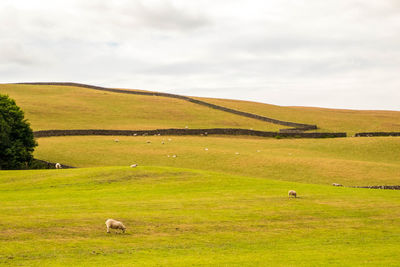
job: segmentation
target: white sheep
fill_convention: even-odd
[[[289,192],[288,190],[288,195],[289,197],[294,196],[296,199],[297,195],[296,191],[292,190],[290,190]]]
[[[173,158],[176,158],[178,156],[176,155],[172,155]]]
[[[63,166],[59,163],[56,163],[55,166],[56,169],[61,169],[62,167]]]
[[[135,164],[130,165],[131,168],[137,167],[139,165]]]
[[[119,142],[119,139],[116,139],[113,141],[118,142]]]
[[[340,187],[344,186],[342,184],[334,183],[332,183],[332,186],[336,186]]]
[[[123,233],[125,233],[126,228],[122,222],[112,219],[107,219],[105,223],[107,228],[107,233],[110,233],[110,229],[114,229],[118,230],[118,229],[122,230]]]

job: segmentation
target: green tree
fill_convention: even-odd
[[[23,169],[29,166],[33,159],[32,153],[37,145],[34,139],[33,132],[29,124],[24,117],[23,111],[16,105],[15,101],[10,98],[6,95],[0,95],[0,169]]]

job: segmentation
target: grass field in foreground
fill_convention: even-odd
[[[38,138],[39,145],[34,153],[36,158],[78,167],[113,166],[130,165],[134,163],[141,165],[166,166],[216,171],[239,175],[250,176],[289,181],[324,184],[341,183],[345,185],[400,185],[400,138],[394,137],[320,139],[283,139],[236,137],[211,137],[155,136],[144,137],[82,136],[73,137]],[[114,142],[115,138],[119,138],[119,142]],[[175,154],[176,158],[171,157]]]
[[[170,128],[212,128],[250,128],[267,131],[277,131],[285,126],[277,125],[228,113],[177,99],[162,97],[135,95],[99,91],[86,88],[66,86],[30,85],[0,84],[0,94],[7,94],[15,100],[24,111],[34,131],[50,129],[125,129],[123,130]]]
[[[354,133],[361,132],[399,131],[400,131],[400,111],[354,110],[321,108],[311,107],[287,107],[254,102],[235,100],[208,98],[196,98],[204,101],[223,106],[277,119],[287,121],[310,124],[316,124],[320,129],[317,131],[328,132],[346,132],[350,135],[354,135]]]
[[[174,168],[144,167],[105,167],[65,170],[1,171],[0,178],[0,265],[43,266],[188,266],[193,265],[258,266],[398,266],[400,243],[400,191],[357,189],[292,183],[258,178],[231,176],[225,174]],[[122,220],[127,226],[127,234],[106,234],[104,222],[109,217]],[[290,188],[298,191],[300,198],[288,199],[287,192]]]

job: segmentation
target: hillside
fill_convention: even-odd
[[[39,85],[0,84],[0,93],[7,94],[16,101],[18,105],[22,108],[34,131],[50,129],[145,129],[172,128],[217,128],[241,128],[274,131],[287,127],[240,116],[213,109],[178,99],[155,96],[136,95],[106,92],[79,87],[67,86]]]
[[[385,111],[334,109],[310,107],[287,107],[247,101],[210,98],[196,98],[214,104],[261,115],[288,121],[294,121],[300,123],[313,124],[317,124],[319,131],[332,132],[347,132],[350,136],[358,132],[372,132],[389,131],[400,132],[400,111]]]
[[[383,185],[400,185],[400,137],[362,137],[307,139],[281,139],[281,133],[273,138],[232,135],[224,135],[162,136],[154,133],[150,136],[65,136],[36,138],[39,144],[34,153],[35,158],[77,167],[72,169],[0,171],[0,265],[9,266],[234,266],[397,266],[399,261],[400,223],[400,191],[350,188],[354,186]],[[366,131],[399,131],[400,112],[380,111],[353,111],[277,106],[253,102],[200,98],[201,104],[188,97],[172,97],[161,93],[141,91],[142,95],[76,86],[12,84],[0,84],[0,93],[8,93],[25,112],[35,131],[54,129],[92,129],[137,130],[184,128],[237,128],[273,131],[286,128],[285,123],[319,125],[318,131],[345,131],[351,133]],[[109,218],[120,220],[128,227],[125,234],[107,234],[104,222]],[[251,114],[260,115],[281,125],[253,118]],[[287,190],[296,190],[299,198],[288,198]],[[341,183],[345,187],[333,187],[331,183]],[[212,103],[223,107],[219,110]],[[130,164],[139,164],[131,169]]]
[[[381,185],[400,185],[400,143],[398,137],[352,138],[326,139],[280,139],[245,137],[201,137],[193,136],[189,137],[177,136],[166,137],[162,136],[133,137],[93,136],[72,136],[70,137],[47,137],[38,139],[39,145],[35,152],[35,157],[53,162],[61,162],[67,165],[79,167],[124,166],[136,163],[140,165],[153,166],[165,166],[216,171],[229,174],[297,182],[329,185],[333,183],[340,183],[350,186]],[[119,142],[114,142],[115,138],[119,138]]]
[[[131,168],[127,167],[89,168],[62,170],[2,171],[0,177],[0,212],[2,216],[0,223],[0,265],[11,266],[189,266],[197,265],[214,266],[321,266],[392,266],[396,266],[400,260],[398,250],[400,239],[399,207],[400,199],[397,191],[383,190],[367,190],[285,182],[202,171],[174,168],[146,167]],[[107,234],[104,222],[108,217],[122,220],[128,228],[125,234]],[[300,198],[288,199],[286,190],[296,188]]]

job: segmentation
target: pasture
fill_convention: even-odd
[[[0,171],[0,265],[9,266],[398,266],[400,242],[400,192],[395,190],[378,190],[355,188],[350,186],[387,185],[400,185],[400,137],[387,137],[307,139],[282,139],[239,136],[200,136],[78,136],[37,138],[39,144],[34,153],[34,158],[79,167],[75,169]],[[106,92],[71,86],[0,84],[0,93],[9,94],[24,111],[34,131],[54,129],[92,129],[139,130],[165,128],[239,128],[275,131],[286,127],[232,114],[177,99]],[[363,131],[400,131],[400,112],[384,111],[359,111],[277,106],[245,101],[199,98],[211,103],[280,120],[318,125],[321,131],[344,131],[351,135]],[[126,234],[106,233],[105,221],[109,218],[121,220],[127,228]],[[288,198],[288,190],[296,190],[299,198]],[[331,183],[340,183],[346,187],[333,187]]]
[[[400,132],[400,111],[374,110],[357,110],[335,109],[311,107],[300,107],[280,106],[261,103],[237,100],[206,98],[198,98],[198,99],[219,105],[243,111],[288,121],[310,124],[317,124],[319,128],[317,131],[324,132],[346,132],[351,136],[358,132],[370,132],[385,131]]]
[[[36,150],[35,157],[53,162],[59,162],[76,167],[127,166],[136,163],[140,165],[157,166],[165,166],[215,171],[238,175],[259,177],[271,179],[318,184],[331,184],[335,182],[350,186],[379,185],[395,185],[400,184],[400,145],[399,138],[394,137],[317,139],[283,139],[217,136],[200,137],[194,136],[139,136],[133,137],[115,136],[73,136],[61,137],[38,138],[39,146]],[[113,142],[117,138],[120,142]],[[173,158],[174,153],[178,158]]]
[[[400,241],[399,198],[398,191],[358,189],[278,181],[270,179],[230,175],[222,173],[176,168],[156,167],[143,167],[131,168],[125,166],[55,170],[2,171],[0,178],[0,210],[2,217],[0,224],[0,265],[39,266],[167,266],[212,265],[255,266],[259,265],[288,266],[395,266],[399,263],[398,245]],[[121,219],[127,227],[127,234],[107,234],[104,222],[107,218]],[[295,189],[299,195],[297,199],[287,197],[287,189]]]
[[[16,100],[17,104],[22,108],[34,131],[54,129],[101,129],[136,130],[167,128],[212,128],[250,128],[267,131],[276,131],[286,127],[248,118],[209,108],[182,100],[164,97],[134,95],[100,91],[86,88],[67,86],[0,84],[0,93],[5,94]]]

